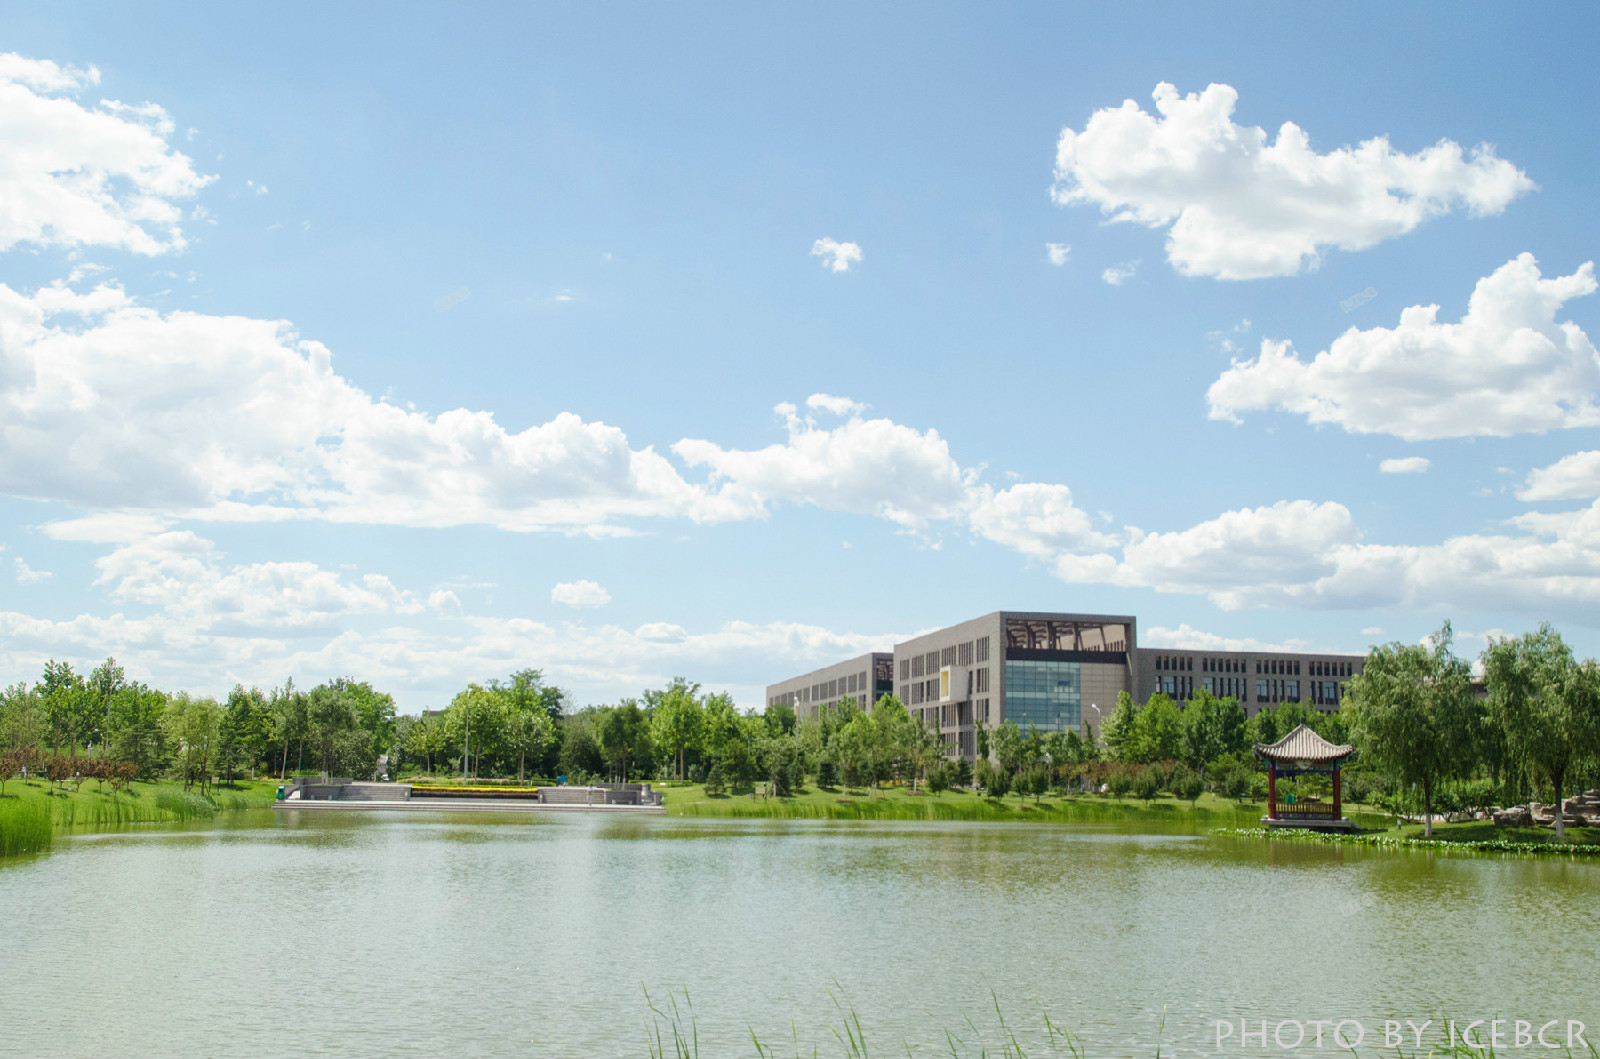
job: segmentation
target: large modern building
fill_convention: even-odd
[[[814,715],[820,708],[836,706],[846,696],[862,704],[874,702],[882,695],[894,693],[892,673],[893,656],[885,652],[874,652],[769,686],[767,690],[767,705],[789,705],[802,717]]]
[[[863,705],[893,691],[912,713],[937,730],[950,753],[974,758],[978,723],[991,729],[1007,720],[1043,731],[1078,729],[1086,719],[1097,731],[1124,690],[1141,704],[1159,691],[1182,703],[1203,689],[1219,697],[1235,697],[1250,715],[1285,702],[1302,702],[1325,713],[1338,709],[1346,680],[1362,671],[1363,655],[1212,651],[1138,647],[1134,616],[1000,611],[895,644],[892,652],[877,652],[768,686],[767,704],[788,703],[804,718],[849,696]]]

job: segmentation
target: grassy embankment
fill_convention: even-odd
[[[709,817],[867,820],[950,820],[1076,823],[1148,822],[1153,823],[1192,823],[1207,827],[1257,825],[1264,811],[1260,803],[1241,804],[1206,793],[1194,804],[1163,795],[1148,802],[1133,798],[1115,798],[1097,795],[1047,796],[1037,802],[1031,797],[988,798],[968,790],[950,790],[940,794],[914,793],[902,786],[877,789],[803,788],[790,798],[766,798],[757,794],[707,795],[702,785],[664,788],[666,812],[674,816]]]
[[[132,824],[176,822],[209,817],[221,812],[270,806],[276,795],[277,780],[242,781],[230,786],[215,786],[204,796],[196,789],[185,791],[180,783],[165,780],[152,783],[134,781],[122,792],[89,780],[75,789],[65,784],[58,786],[42,780],[10,780],[0,798],[0,856],[46,850],[56,833],[109,830]]]
[[[1270,832],[1260,827],[1218,828],[1218,832],[1244,838],[1270,838],[1274,840],[1365,845],[1390,848],[1443,849],[1461,852],[1540,853],[1564,855],[1600,856],[1600,828],[1567,828],[1564,839],[1558,839],[1553,829],[1545,827],[1500,827],[1488,821],[1467,821],[1458,823],[1434,823],[1432,838],[1426,837],[1422,824],[1405,824],[1399,827],[1375,828],[1353,834],[1328,834],[1296,830]]]

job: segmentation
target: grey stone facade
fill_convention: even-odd
[[[939,734],[948,754],[974,759],[979,725],[991,730],[1006,720],[1043,730],[1080,729],[1085,722],[1098,731],[1125,690],[1139,704],[1161,691],[1183,704],[1202,688],[1219,697],[1236,697],[1248,715],[1294,700],[1326,712],[1337,710],[1347,680],[1360,672],[1364,656],[1303,653],[1205,651],[1137,647],[1137,621],[1133,616],[998,611],[896,644],[892,651],[870,654],[768,686],[767,704],[788,703],[803,718],[850,695],[863,705],[892,690],[911,712]],[[869,672],[873,674],[870,696],[861,692]]]
[[[767,705],[785,704],[791,706],[801,718],[814,716],[820,708],[836,706],[842,698],[851,697],[861,706],[871,706],[881,695],[894,693],[891,672],[892,655],[887,652],[873,652],[790,679],[767,687]]]

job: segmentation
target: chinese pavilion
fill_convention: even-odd
[[[1353,752],[1353,746],[1332,744],[1303,723],[1272,744],[1256,744],[1253,751],[1268,765],[1268,812],[1261,822],[1268,827],[1291,827],[1315,830],[1353,830],[1355,825],[1342,816],[1340,767]],[[1324,802],[1319,795],[1287,794],[1282,802],[1279,798],[1278,779],[1301,776],[1325,776],[1331,778],[1331,802]]]

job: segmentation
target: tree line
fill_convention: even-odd
[[[271,689],[237,686],[224,701],[161,691],[129,680],[113,658],[84,674],[52,660],[34,684],[15,683],[0,695],[0,783],[42,753],[86,761],[114,759],[142,779],[166,775],[200,787],[238,777],[314,772],[360,779],[422,775],[574,781],[666,779],[703,783],[712,794],[762,783],[781,796],[813,780],[821,786],[869,787],[892,781],[934,792],[973,785],[992,796],[1094,790],[1152,798],[1162,790],[1192,801],[1207,789],[1244,800],[1266,793],[1253,744],[1273,742],[1303,722],[1333,743],[1354,743],[1359,753],[1345,773],[1348,799],[1433,814],[1441,809],[1514,804],[1542,795],[1559,804],[1562,794],[1600,778],[1600,666],[1578,659],[1553,628],[1491,641],[1480,658],[1482,679],[1454,651],[1448,622],[1424,644],[1374,646],[1336,713],[1289,702],[1248,716],[1241,702],[1200,691],[1181,704],[1161,693],[1138,705],[1124,692],[1100,730],[1039,731],[1009,722],[975,731],[976,766],[957,756],[892,694],[868,704],[849,699],[802,720],[785,704],[742,713],[727,692],[707,693],[683,677],[614,704],[573,709],[569,696],[532,667],[463,688],[441,709],[399,717],[391,696],[348,677],[301,690],[290,681]]]

